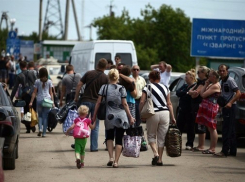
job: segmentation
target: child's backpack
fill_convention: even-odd
[[[90,130],[89,132],[87,125],[83,122],[88,118],[84,118],[82,121],[80,118],[78,118],[80,121],[76,123],[75,127],[74,128],[73,134],[74,138],[88,138],[90,135]]]

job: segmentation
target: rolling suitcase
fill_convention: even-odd
[[[55,117],[59,110],[58,108],[51,108],[53,109],[49,109],[51,110],[49,111],[47,120],[48,122],[48,126],[47,128],[50,133],[57,125],[58,121],[57,121],[56,117]]]

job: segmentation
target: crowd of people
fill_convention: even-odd
[[[124,64],[119,55],[115,55],[115,66],[112,61],[103,58],[99,60],[96,69],[88,71],[82,76],[78,73],[75,73],[72,65],[67,65],[65,74],[62,81],[62,87],[60,97],[60,106],[62,106],[64,96],[66,103],[73,101],[79,102],[78,117],[72,126],[67,132],[73,129],[75,131],[77,124],[83,121],[84,128],[88,129],[89,126],[92,130],[91,133],[81,138],[74,136],[76,142],[71,146],[75,148],[76,164],[78,168],[84,167],[85,148],[88,136],[90,136],[90,152],[98,152],[99,121],[97,117],[98,109],[104,96],[106,97],[105,137],[109,160],[106,165],[116,168],[119,166],[119,160],[122,150],[122,141],[125,131],[131,126],[140,126],[142,121],[146,121],[147,133],[148,142],[153,152],[152,165],[159,166],[163,165],[163,161],[162,157],[164,148],[166,134],[170,123],[176,123],[182,134],[186,128],[187,135],[186,150],[190,150],[194,152],[200,151],[204,154],[212,154],[217,157],[225,157],[229,155],[236,156],[237,151],[236,146],[234,117],[236,104],[236,100],[240,97],[240,92],[236,83],[228,74],[228,66],[223,64],[218,67],[218,71],[212,70],[203,65],[199,67],[196,74],[196,70],[192,69],[186,72],[185,77],[186,83],[175,93],[179,98],[179,107],[176,120],[174,115],[170,95],[169,84],[172,66],[163,61],[151,66],[151,71],[149,75],[150,84],[146,84],[145,80],[139,74],[141,68],[137,65],[130,66]],[[52,82],[49,78],[46,68],[42,68],[37,71],[33,70],[33,62],[28,63],[22,60],[18,62],[21,71],[16,76],[12,86],[9,81],[9,87],[13,89],[10,97],[12,101],[20,87],[27,84],[34,87],[30,94],[26,94],[23,98],[28,104],[24,108],[24,114],[31,108],[38,112],[39,128],[37,136],[46,137],[48,108],[44,107],[42,103],[44,99],[54,100],[53,86]],[[215,118],[219,110],[222,110],[222,114],[224,119],[222,133],[223,144],[222,151],[217,153],[215,150],[218,138]],[[148,97],[152,98],[155,114],[148,118],[141,118],[140,113]],[[6,69],[12,71],[12,63],[5,58],[1,60],[1,81],[7,82],[7,78],[12,79],[11,74],[8,78]],[[206,129],[208,129],[211,137],[209,149],[204,148]],[[226,100],[226,104],[221,107],[218,105],[220,96]],[[34,133],[36,128],[26,124],[27,134],[31,129]],[[198,146],[194,146],[195,134],[198,134]],[[109,70],[108,75],[105,74],[105,70]],[[112,153],[115,146],[115,154]]]

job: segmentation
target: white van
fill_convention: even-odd
[[[110,59],[112,60],[115,65],[115,55],[120,55],[121,59],[121,62],[126,64],[132,66],[137,64],[137,58],[135,49],[134,45],[132,41],[116,40],[94,40],[96,41],[83,42],[75,44],[74,48],[72,49],[70,62],[74,67],[75,72],[79,73],[83,75],[87,71],[96,69],[97,64],[98,62],[101,58]]]

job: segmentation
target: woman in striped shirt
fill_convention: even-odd
[[[150,147],[151,146],[154,156],[152,160],[152,165],[155,165],[162,166],[162,156],[164,147],[165,139],[166,134],[169,126],[170,118],[171,117],[173,123],[177,123],[176,122],[173,112],[172,104],[170,100],[170,92],[167,86],[160,83],[160,73],[157,71],[151,71],[149,75],[149,79],[151,83],[145,86],[143,90],[142,97],[141,97],[139,109],[141,111],[143,107],[147,97],[149,95],[151,96],[153,103],[155,114],[147,119],[146,120],[147,132],[147,136]],[[140,119],[144,120],[146,119],[142,118]]]

